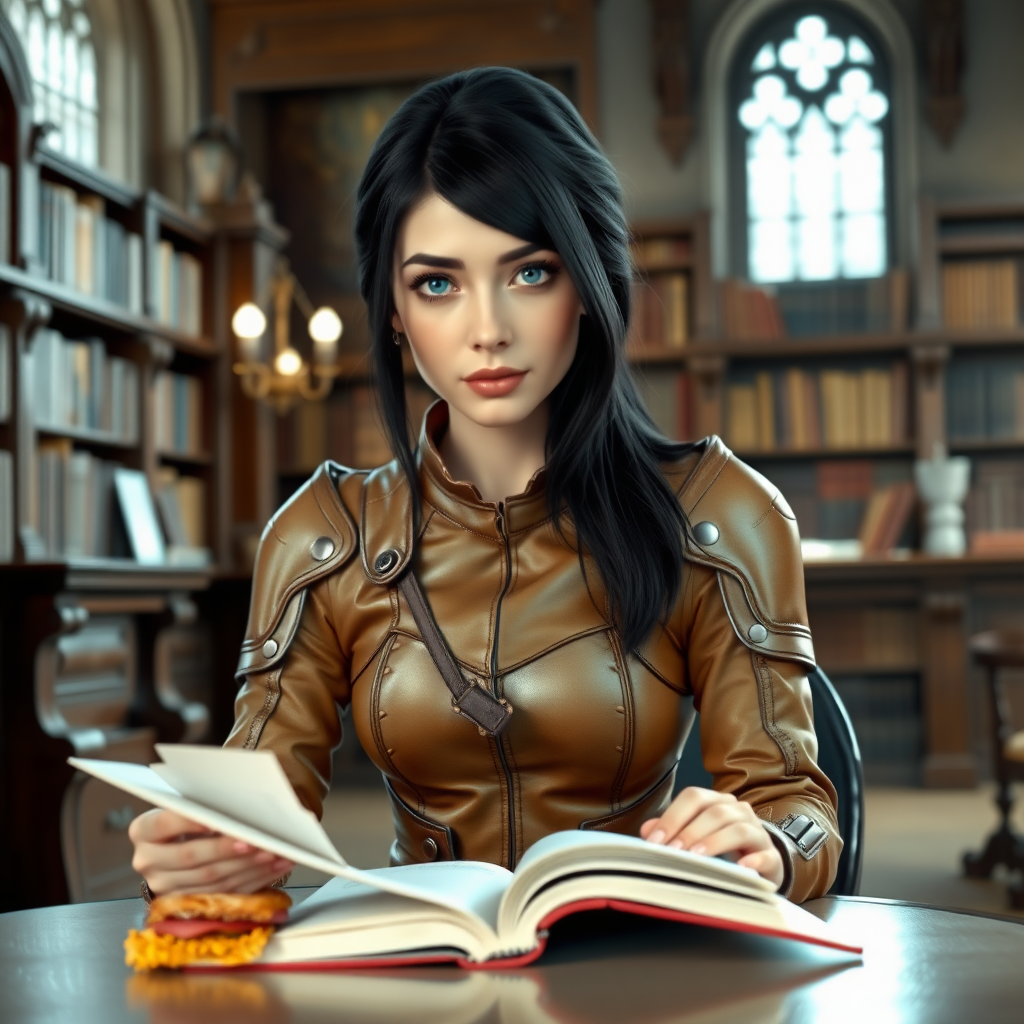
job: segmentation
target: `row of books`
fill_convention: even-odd
[[[174,453],[185,455],[199,455],[203,453],[203,404],[202,383],[197,376],[161,370],[154,378],[153,397],[155,444],[158,452]]]
[[[8,562],[14,559],[15,513],[13,497],[14,487],[14,464],[12,452],[0,448],[0,563]]]
[[[691,376],[686,372],[647,365],[633,368],[633,375],[648,412],[659,430],[667,438],[684,441],[693,439],[693,399]]]
[[[50,279],[71,286],[84,293],[115,302],[138,316],[143,312],[143,241],[139,234],[129,231],[118,221],[106,216],[105,201],[99,196],[79,194],[68,186],[44,182],[41,186],[40,219],[40,257],[43,269]]]
[[[0,324],[0,423],[5,421],[11,416],[12,400],[12,350],[9,327],[5,324]]]
[[[881,277],[861,280],[793,283],[774,289],[759,287],[737,279],[723,280],[718,286],[719,330],[723,337],[741,341],[774,341],[789,337],[866,333],[898,333],[906,330],[909,316],[909,274],[898,268]]]
[[[634,350],[647,346],[656,347],[681,348],[685,345],[689,336],[689,279],[686,273],[677,271],[650,274],[647,278],[636,283],[633,290],[629,345]]]
[[[1024,440],[1024,362],[1019,358],[993,358],[989,359],[954,359],[949,365],[946,384],[947,418],[947,434],[952,441],[989,439]]]
[[[198,477],[182,475],[172,467],[162,467],[158,473],[156,495],[157,503],[170,547],[170,556],[173,561],[176,552],[205,550],[207,543],[206,516],[206,482]]]
[[[315,403],[299,403],[278,425],[278,465],[291,475],[303,475],[312,472],[320,463],[329,458],[355,468],[375,467],[390,461],[393,457],[380,426],[373,390],[365,386],[355,386],[334,393],[327,401]],[[417,439],[424,412],[437,397],[424,385],[416,381],[409,381],[406,391],[412,441]]]
[[[109,354],[102,339],[69,340],[53,329],[40,329],[35,336],[32,350],[34,385],[35,417],[37,425],[44,428],[81,428],[101,432],[127,444],[135,443],[139,435],[139,368],[129,360]]]
[[[68,439],[40,440],[36,455],[36,491],[32,516],[49,557],[56,560],[75,558],[116,557],[127,555],[123,532],[117,529],[120,522],[116,514],[114,492],[114,474],[118,467],[117,463],[96,458],[90,452],[75,450]]]
[[[871,368],[859,371],[833,370],[810,371],[797,367],[756,373],[751,381],[728,384],[726,426],[728,444],[740,451],[809,450],[824,448],[892,447],[907,443],[910,434],[908,369],[905,361],[896,361],[888,368]]]
[[[176,250],[169,240],[164,239],[158,242],[152,265],[152,281],[154,312],[157,321],[189,335],[198,336],[202,334],[202,311],[203,303],[202,266],[198,259],[190,254]]]
[[[830,672],[862,669],[907,669],[919,666],[921,656],[920,643],[919,612],[916,607],[891,605],[887,606],[819,606],[811,609],[810,622],[816,658]]]
[[[972,550],[978,553],[1024,554],[1024,462],[1018,459],[987,459],[974,461],[973,478],[965,505],[966,527]]]
[[[909,273],[901,268],[895,268],[882,277],[852,280],[794,283],[778,289],[778,303],[788,334],[792,337],[868,333],[901,333],[907,329],[909,318]]]
[[[801,537],[829,541],[859,540],[870,551],[883,552],[895,547],[914,546],[914,512],[916,504],[912,485],[910,460],[822,459],[815,462],[760,463],[758,468],[781,492],[795,513]]]
[[[661,269],[677,269],[690,263],[692,258],[692,247],[689,235],[673,235],[634,240],[631,249],[634,261],[643,273]]]
[[[948,328],[972,329],[985,328],[1009,329],[1019,325],[1019,268],[1016,259],[994,260],[962,260],[945,262],[942,268],[942,276],[944,325]]]
[[[12,221],[11,216],[11,171],[9,165],[0,162],[0,263],[9,263],[11,256]]]
[[[920,684],[917,674],[883,675],[852,675],[832,674],[832,680],[851,718],[857,737],[864,765],[865,782],[872,785],[919,785],[922,758],[924,751],[924,735],[920,704]],[[829,665],[823,662],[824,671],[830,671]]]

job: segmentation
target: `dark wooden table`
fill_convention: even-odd
[[[398,1020],[420,1024],[624,1024],[684,1022],[691,1024],[776,1024],[820,1021],[829,1024],[963,1024],[1017,1024],[1024,1019],[1024,926],[1016,921],[864,898],[827,898],[807,904],[809,910],[859,936],[867,947],[863,961],[789,942],[605,913],[579,915],[556,926],[547,952],[537,965],[521,971],[467,972],[448,967],[365,972],[193,975],[167,973],[133,976],[122,962],[121,943],[129,927],[140,925],[145,911],[139,899],[46,908],[0,915],[0,1020],[7,1024],[118,1024],[122,1022],[248,1024],[340,1021],[379,1024]]]

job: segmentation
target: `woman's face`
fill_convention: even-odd
[[[538,247],[471,218],[435,194],[430,194],[407,214],[398,234],[393,268],[394,329],[406,336],[422,379],[455,410],[481,426],[498,427],[523,422],[543,404],[571,366],[576,350],[582,305],[557,253]]]

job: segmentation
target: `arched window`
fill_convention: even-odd
[[[47,137],[48,144],[72,159],[94,167],[99,161],[99,118],[96,52],[92,21],[83,0],[0,0],[0,7],[7,16],[24,47],[35,90],[35,121],[53,123],[59,130]]]
[[[881,49],[864,28],[839,9],[823,4],[816,9],[804,5],[762,23],[739,50],[732,107],[738,146],[734,165],[743,179],[735,198],[746,208],[744,244],[748,276],[759,283],[876,277],[885,273],[889,264],[889,80]]]

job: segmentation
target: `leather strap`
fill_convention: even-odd
[[[497,737],[507,725],[513,710],[509,704],[464,677],[435,622],[428,603],[415,574],[410,567],[397,581],[398,589],[407,602],[433,661],[452,695],[452,702],[455,710],[476,724],[481,734]]]

